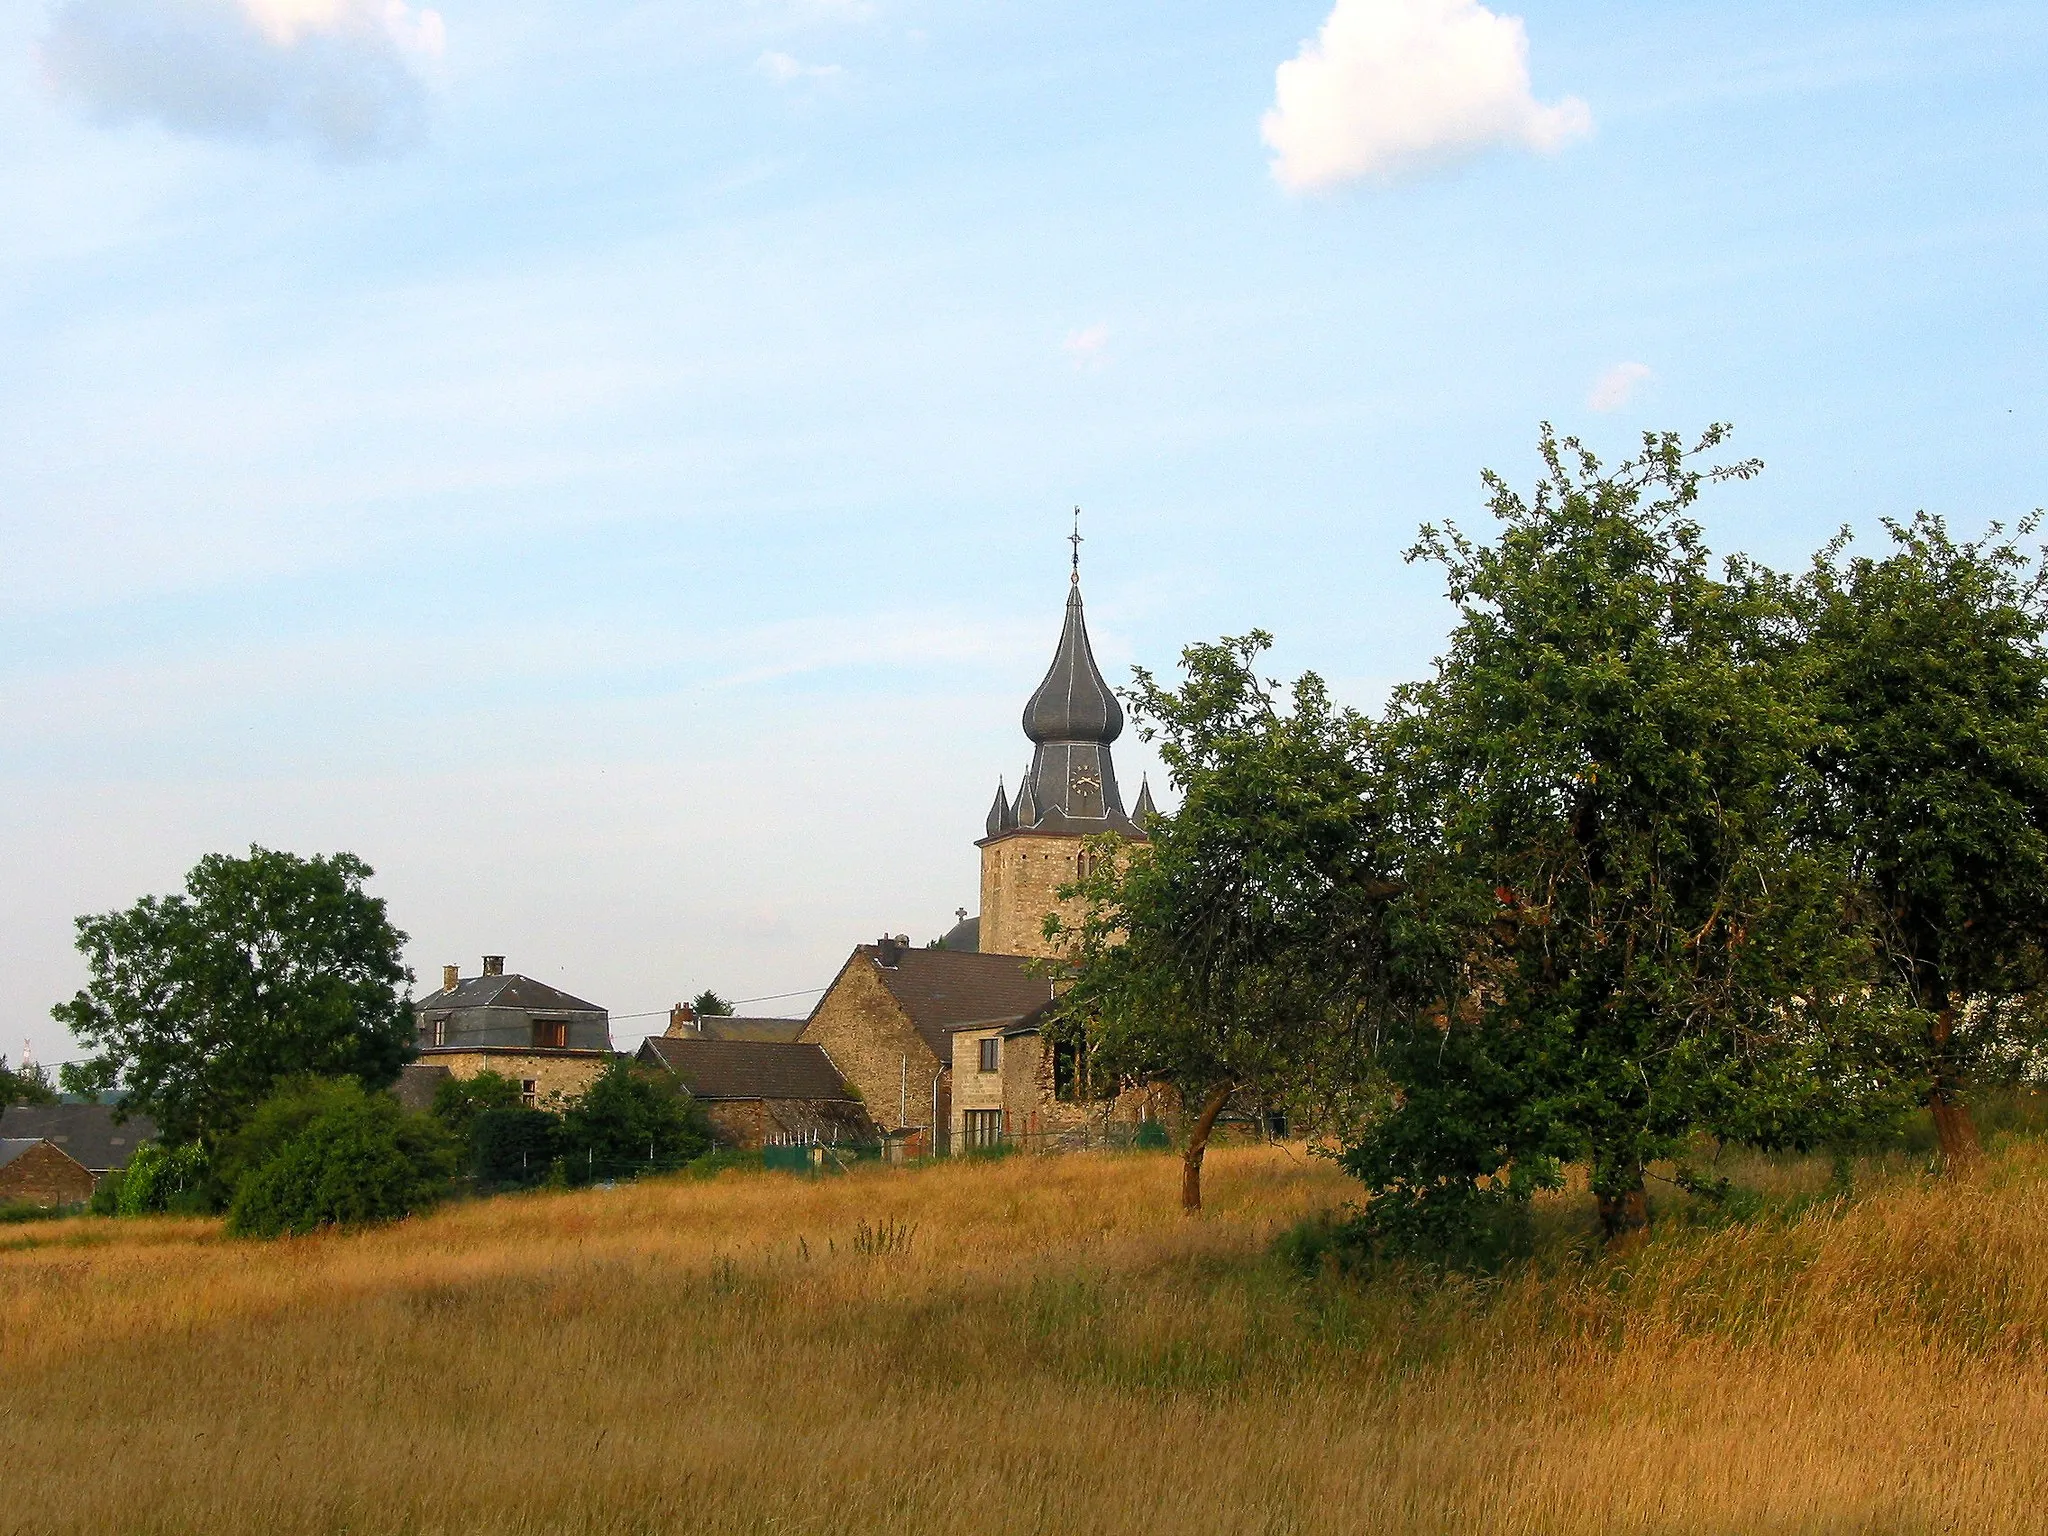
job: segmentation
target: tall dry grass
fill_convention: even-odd
[[[1299,1280],[1264,1255],[1278,1229],[1352,1192],[1328,1166],[1268,1148],[1213,1152],[1203,1220],[1180,1219],[1174,1159],[1101,1156],[863,1173],[825,1182],[743,1175],[469,1205],[385,1231],[265,1244],[230,1241],[208,1222],[64,1223],[0,1233],[0,1529],[25,1532],[1520,1532],[2023,1532],[2048,1528],[2048,1156],[2020,1148],[1961,1191],[1895,1173],[1860,1200],[1746,1228],[1671,1230],[1626,1255],[1551,1259],[1496,1285]]]

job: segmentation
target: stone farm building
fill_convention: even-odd
[[[47,1140],[85,1168],[97,1182],[111,1172],[125,1168],[137,1148],[157,1138],[157,1126],[147,1116],[135,1115],[116,1121],[114,1108],[102,1103],[59,1103],[49,1104],[15,1104],[0,1112],[0,1138]]]
[[[0,1203],[59,1208],[81,1204],[90,1199],[97,1185],[94,1176],[85,1166],[49,1140],[40,1138],[0,1138]]]
[[[708,1038],[693,1030],[678,1034],[672,1033],[643,1041],[637,1058],[641,1063],[670,1073],[705,1110],[720,1144],[752,1150],[771,1145],[848,1145],[874,1142],[877,1133],[862,1103],[851,1092],[823,1048],[787,1040],[727,1040]]]

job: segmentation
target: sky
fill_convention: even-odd
[[[0,1051],[55,1062],[80,1054],[47,1011],[85,981],[72,919],[175,889],[200,855],[252,845],[362,855],[426,985],[487,953],[611,1009],[622,1046],[700,988],[800,1014],[853,946],[887,930],[926,940],[976,904],[980,826],[997,781],[1028,760],[1017,717],[1057,638],[1075,505],[1093,642],[1113,682],[1205,638],[1269,629],[1276,674],[1316,670],[1361,708],[1430,666],[1452,620],[1438,573],[1402,558],[1421,522],[1486,527],[1481,470],[1528,483],[1541,421],[1618,458],[1642,431],[1727,421],[1767,472],[1701,503],[1711,544],[1795,567],[1835,531],[1930,508],[1968,531],[2048,502],[2048,6],[1339,0],[1081,4],[1068,0],[581,0],[20,0],[0,13]],[[1117,756],[1130,793],[1156,761],[1128,734]]]

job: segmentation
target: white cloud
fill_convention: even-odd
[[[397,0],[68,0],[58,7],[40,51],[44,72],[55,92],[110,124],[150,120],[172,130],[201,137],[309,141],[331,155],[350,157],[393,152],[418,140],[427,114],[425,77],[444,51],[444,27],[439,13]]]
[[[1475,0],[1337,0],[1318,36],[1276,70],[1276,102],[1262,119],[1262,137],[1275,154],[1272,173],[1291,190],[1314,190],[1357,179],[1389,181],[1506,144],[1549,153],[1591,130],[1591,113],[1575,96],[1545,106],[1533,97],[1527,66],[1527,35],[1521,18],[1495,14]]]
[[[763,53],[756,62],[757,70],[779,84],[789,84],[798,80],[833,78],[843,74],[843,68],[837,64],[815,65],[805,64],[786,53],[771,50]]]
[[[1587,404],[1594,411],[1609,412],[1618,410],[1628,404],[1638,386],[1653,377],[1653,370],[1640,362],[1622,362],[1609,369],[1596,381],[1588,395]]]
[[[1106,348],[1110,332],[1106,323],[1097,323],[1069,333],[1062,342],[1062,350],[1067,353],[1076,368],[1099,368],[1106,360]]]

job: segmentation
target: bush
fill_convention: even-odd
[[[712,1137],[704,1111],[665,1072],[659,1075],[636,1068],[629,1058],[619,1056],[562,1117],[563,1135],[561,1150],[571,1182],[634,1177],[644,1173],[676,1171],[711,1149]]]
[[[159,1142],[148,1142],[135,1151],[117,1185],[113,1199],[114,1213],[125,1217],[169,1212],[196,1214],[213,1210],[211,1173],[204,1149],[195,1143],[169,1149]]]
[[[430,1203],[444,1190],[455,1164],[451,1141],[437,1124],[406,1112],[389,1096],[363,1094],[358,1086],[355,1095],[341,1095],[265,1161],[242,1176],[229,1211],[229,1230],[238,1235],[270,1236],[307,1233],[329,1225],[350,1226],[400,1218]]]
[[[521,1100],[520,1086],[515,1080],[488,1069],[466,1079],[449,1077],[437,1086],[430,1112],[459,1138],[469,1138],[480,1115],[489,1110],[519,1108]]]
[[[547,1111],[515,1106],[484,1108],[473,1117],[469,1129],[471,1168],[480,1185],[487,1189],[537,1187],[548,1180],[551,1168],[561,1156],[562,1128],[561,1118]]]
[[[217,1143],[212,1161],[216,1199],[221,1206],[229,1204],[246,1175],[271,1161],[315,1121],[331,1111],[363,1103],[365,1095],[361,1084],[352,1077],[328,1078],[302,1074],[282,1081],[271,1096],[258,1105],[239,1129]]]

